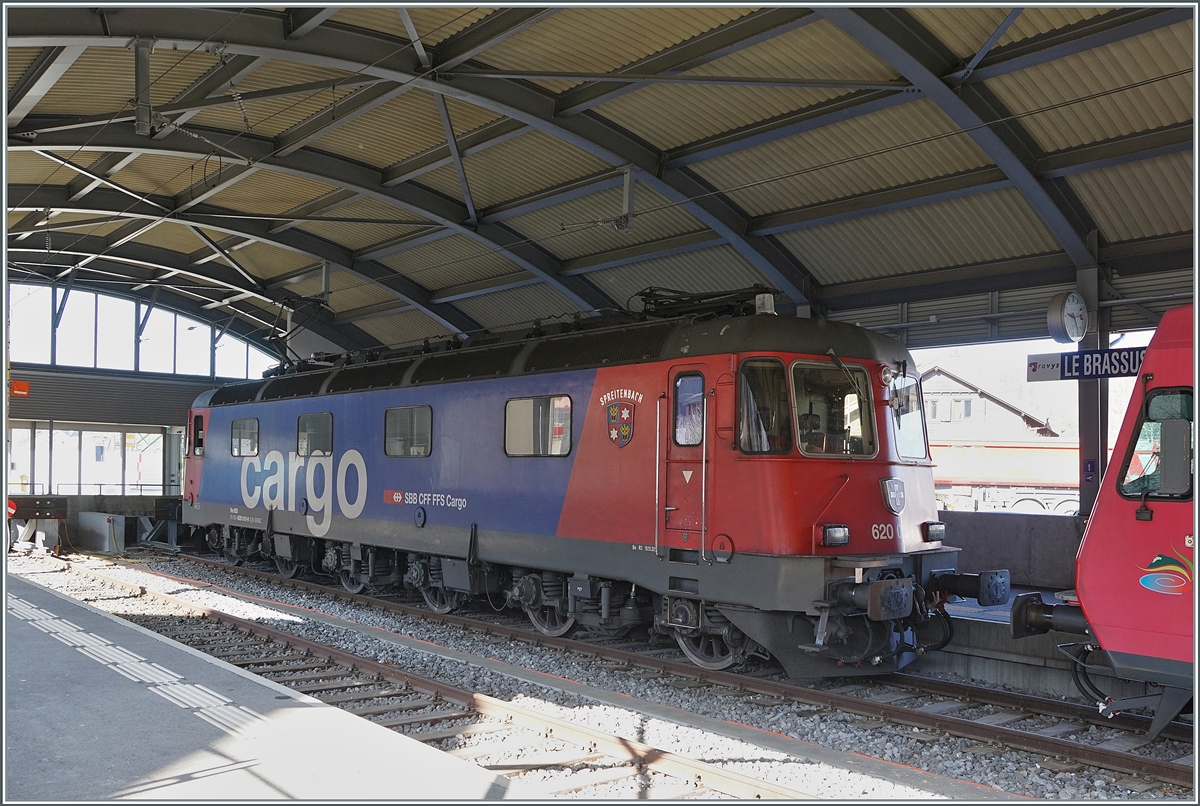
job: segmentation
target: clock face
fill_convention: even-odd
[[[1071,292],[1066,298],[1063,307],[1063,318],[1064,330],[1071,340],[1076,342],[1081,341],[1086,332],[1088,319],[1086,305],[1081,295],[1076,292]]]

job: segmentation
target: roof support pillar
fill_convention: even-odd
[[[1106,413],[1107,391],[1107,380],[1082,380],[1077,382],[1079,437],[1079,516],[1090,516],[1097,498],[1107,456],[1107,421]],[[1106,349],[1108,345],[1107,327],[1101,328],[1098,320],[1100,273],[1098,266],[1077,269],[1077,290],[1083,296],[1088,312],[1088,330],[1076,348],[1080,350]]]

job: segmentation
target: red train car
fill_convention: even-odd
[[[1076,660],[1076,681],[1084,695],[1095,700],[1104,714],[1146,707],[1156,709],[1150,735],[1155,736],[1192,701],[1195,685],[1194,486],[1194,312],[1191,304],[1166,313],[1148,347],[1119,434],[1113,454],[1077,556],[1076,589],[1078,604],[1044,606],[1035,593],[1017,597],[1012,612],[1014,638],[1055,629],[1088,635],[1088,641],[1061,646]],[[1088,657],[1099,648],[1112,672],[1120,678],[1156,684],[1148,696],[1112,701],[1087,676]]]

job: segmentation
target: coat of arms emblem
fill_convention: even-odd
[[[627,401],[616,401],[606,406],[608,434],[611,443],[620,448],[626,446],[631,440],[633,436],[635,404]]]

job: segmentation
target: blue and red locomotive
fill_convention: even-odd
[[[184,494],[186,522],[206,527],[210,545],[235,562],[254,556],[272,559],[286,576],[305,568],[337,577],[351,591],[401,584],[420,591],[431,608],[448,613],[475,597],[525,610],[538,630],[561,636],[577,628],[618,636],[639,625],[673,636],[693,662],[717,670],[769,652],[796,678],[890,672],[950,640],[950,623],[938,606],[952,592],[992,604],[1007,601],[1008,572],[960,575],[937,514],[918,381],[909,353],[894,340],[849,324],[770,315],[734,315],[754,311],[754,294],[675,316],[665,304],[649,316],[589,320],[440,345],[222,387],[198,398],[191,413]]]

